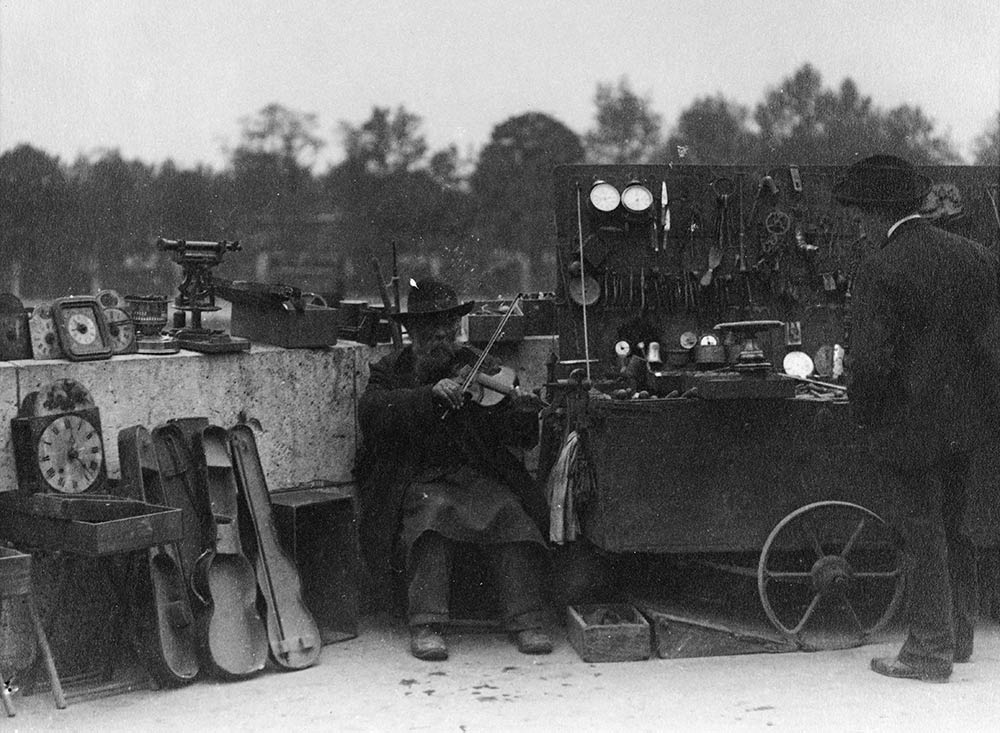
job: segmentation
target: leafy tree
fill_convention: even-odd
[[[871,99],[860,95],[853,81],[845,79],[838,91],[823,89],[821,74],[809,64],[805,64],[777,86],[768,90],[763,101],[756,108],[754,120],[760,131],[762,162],[794,162],[814,164],[836,164],[877,151],[899,155],[919,164],[960,162],[960,157],[946,138],[935,135],[932,123],[918,107],[906,104],[885,113],[874,106]]]
[[[315,192],[311,170],[317,155],[324,143],[315,133],[317,122],[314,114],[294,111],[273,102],[260,110],[256,116],[242,118],[241,142],[231,153],[233,179],[241,220],[253,229],[275,222],[279,229],[310,207]]]
[[[974,156],[974,163],[978,165],[1000,165],[1000,111],[998,111],[994,120],[992,127],[985,130],[975,139],[973,148]]]
[[[408,112],[400,105],[393,114],[388,108],[375,106],[372,111],[371,117],[360,126],[353,126],[345,122],[341,122],[341,130],[344,137],[347,159],[371,175],[383,175],[408,171],[422,161],[428,149],[425,137],[418,132],[422,121],[419,116]]]
[[[651,103],[647,98],[638,96],[632,91],[626,78],[622,77],[616,86],[602,83],[598,84],[594,101],[597,109],[595,118],[596,128],[586,133],[584,142],[589,162],[615,164],[638,164],[650,162],[657,152],[660,145],[661,117],[651,110]]]
[[[526,253],[532,261],[534,272],[541,278],[542,254],[545,249],[545,238],[553,234],[552,213],[554,206],[552,186],[552,170],[557,165],[583,163],[584,151],[578,136],[558,120],[544,114],[531,112],[510,118],[494,128],[490,141],[481,152],[478,165],[470,181],[476,208],[476,229],[487,248],[504,248]]]
[[[65,221],[67,193],[65,175],[58,159],[28,145],[20,145],[0,155],[0,258],[5,264],[4,269],[6,282],[0,284],[3,289],[19,294],[22,287],[22,278],[59,276],[64,268],[46,267],[54,261],[48,258],[59,250],[59,234]]]
[[[356,262],[367,262],[374,254],[388,255],[388,242],[398,242],[404,250],[436,251],[449,246],[466,233],[470,217],[468,198],[460,172],[461,163],[455,145],[428,155],[428,145],[420,130],[421,118],[400,106],[395,111],[375,106],[369,119],[360,125],[341,122],[346,157],[343,162],[331,169],[323,181],[324,190],[332,200],[340,222],[338,250]]]
[[[730,102],[720,95],[698,99],[680,115],[677,126],[659,157],[664,162],[724,165],[744,164],[758,157],[758,139],[749,125],[750,112],[746,107]]]
[[[92,162],[85,158],[78,159],[69,170],[69,186],[75,225],[68,234],[79,265],[90,280],[86,287],[91,291],[110,286],[121,287],[117,281],[123,274],[122,265],[130,257],[147,251],[153,224],[153,169],[139,161],[125,161],[117,150],[105,151],[100,158]]]

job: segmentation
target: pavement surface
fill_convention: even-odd
[[[56,710],[47,691],[15,696],[16,718],[0,718],[0,731],[182,731],[189,730],[292,731],[574,731],[732,731],[755,730],[816,731],[1000,731],[1000,628],[994,622],[979,625],[972,662],[957,666],[948,685],[884,678],[867,669],[871,656],[894,654],[903,635],[894,631],[875,644],[843,650],[601,663],[582,662],[561,628],[552,629],[557,645],[552,655],[532,657],[519,654],[504,634],[472,628],[453,629],[447,635],[451,656],[447,662],[422,662],[409,655],[407,630],[400,624],[365,618],[359,638],[324,647],[318,666],[295,672],[266,671],[253,679],[236,682],[201,681],[177,690],[137,690],[127,694],[73,703],[64,710]]]

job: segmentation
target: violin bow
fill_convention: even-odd
[[[490,351],[502,333],[503,329],[514,312],[515,308],[520,301],[524,297],[524,293],[518,293],[512,301],[507,311],[501,319],[483,350],[480,354],[466,378],[463,384],[463,392],[467,391],[475,379],[476,375],[480,370]]]

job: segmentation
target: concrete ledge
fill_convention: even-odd
[[[202,416],[223,427],[230,427],[243,417],[260,422],[258,444],[270,488],[275,489],[317,479],[348,481],[356,447],[355,398],[358,355],[368,347],[352,344],[327,348],[290,350],[257,344],[249,352],[209,355],[186,351],[166,356],[127,355],[99,361],[73,363],[64,360],[0,362],[0,421],[4,426],[0,440],[0,490],[16,489],[16,474],[9,425],[23,396],[58,378],[73,378],[87,386],[100,410],[110,477],[120,476],[116,439],[120,429],[135,425],[153,426],[173,417]]]

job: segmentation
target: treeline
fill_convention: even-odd
[[[455,279],[465,291],[483,294],[551,288],[551,268],[546,260],[552,235],[552,167],[565,163],[842,164],[876,150],[903,155],[917,164],[964,163],[952,142],[938,133],[919,107],[906,105],[885,111],[846,78],[837,88],[824,88],[820,74],[808,63],[772,88],[752,110],[718,95],[695,99],[668,130],[648,99],[634,92],[626,79],[596,86],[594,127],[580,135],[549,115],[528,111],[497,124],[484,148],[467,158],[454,146],[431,151],[421,130],[422,118],[404,108],[375,107],[363,124],[339,123],[344,159],[324,172],[315,170],[318,153],[326,144],[315,115],[273,104],[242,120],[240,139],[221,171],[205,166],[182,170],[171,162],[155,165],[124,159],[116,150],[68,163],[26,144],[0,154],[0,288],[26,297],[88,292],[107,286],[131,293],[172,292],[180,278],[178,268],[153,246],[156,238],[241,239],[245,252],[230,254],[218,274],[232,278],[264,279],[349,295],[376,291],[370,260],[379,258],[386,273],[393,242],[409,277],[430,273]],[[973,164],[996,164],[1000,158],[1000,111],[995,124],[976,140]]]

